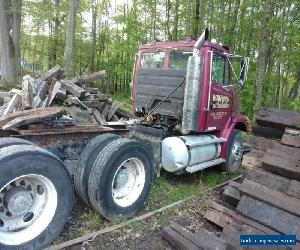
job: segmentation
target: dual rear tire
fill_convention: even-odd
[[[153,170],[152,166],[153,162],[151,154],[147,148],[142,144],[134,140],[121,138],[107,134],[99,136],[89,143],[85,148],[88,149],[97,144],[94,140],[96,139],[99,144],[96,150],[90,150],[90,154],[86,154],[85,150],[83,151],[84,157],[80,155],[80,159],[87,159],[86,162],[89,162],[83,170],[83,162],[79,161],[75,173],[75,179],[81,180],[77,183],[82,183],[85,188],[83,192],[79,185],[75,185],[76,190],[80,197],[84,197],[82,201],[88,201],[88,205],[92,206],[96,210],[107,219],[124,218],[132,217],[139,211],[149,194],[152,181]],[[84,178],[79,176],[85,176]]]

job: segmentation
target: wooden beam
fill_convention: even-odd
[[[62,73],[63,72],[60,66],[58,65],[56,65],[56,66],[52,68],[47,72],[36,79],[36,81],[42,82],[45,81],[49,83],[51,82],[53,78],[59,78],[59,77]]]
[[[55,118],[59,115],[63,113],[61,108],[55,107],[51,107],[53,108],[44,108],[41,110],[34,110],[35,112],[30,115],[25,116],[21,116],[17,117],[10,121],[1,128],[4,130],[9,130],[20,127],[20,126],[40,122],[44,119],[47,118]]]
[[[266,155],[270,155],[271,156],[283,158],[294,161],[299,161],[300,163],[300,149],[294,150],[295,148],[290,147],[286,147],[286,149],[285,151],[273,149],[267,149],[265,152]]]
[[[262,224],[283,234],[292,234],[296,236],[298,242],[300,238],[300,218],[294,215],[282,210],[278,208],[252,198],[245,195],[243,195],[238,205],[237,210],[244,215]]]
[[[284,133],[281,141],[282,143],[283,144],[290,146],[295,147],[297,148],[300,148],[300,140],[300,135],[294,135],[285,133],[285,135]],[[299,153],[300,151],[300,149],[299,149]]]
[[[287,195],[282,192],[270,189],[265,186],[250,180],[245,179],[239,188],[240,192],[247,195],[248,196],[256,199],[276,207],[288,212],[297,216],[300,216],[300,200],[297,199],[293,197]]]
[[[268,149],[273,148],[274,144],[276,141],[262,137],[255,136],[251,135],[247,136],[246,135],[245,140],[246,144],[250,145],[253,148],[260,150],[264,150],[264,151]]]
[[[119,105],[115,102],[114,102],[111,107],[109,112],[107,116],[107,120],[111,120],[113,116],[119,108]]]
[[[273,156],[265,154],[262,160],[262,168],[266,170],[284,177],[290,178],[288,179],[300,180],[300,163],[287,159],[280,157]]]
[[[300,182],[295,180],[292,180],[290,185],[287,191],[287,194],[296,198],[300,200]]]
[[[95,119],[99,125],[105,125],[106,123],[106,121],[103,117],[101,113],[96,109],[92,109],[92,112]]]
[[[287,193],[287,191],[290,185],[291,181],[290,179],[262,170],[264,169],[252,168],[254,169],[249,169],[247,170],[245,178],[246,178],[260,184],[265,186],[273,190],[279,191],[280,192]]]
[[[229,220],[233,220],[237,223],[239,224],[251,226],[253,228],[265,233],[266,234],[277,234],[279,233],[263,225],[236,212],[230,209],[225,207],[222,205],[212,201],[211,200],[208,204],[209,209],[207,211],[204,216],[206,219],[219,226],[223,228],[227,225],[229,224]]]
[[[8,105],[2,115],[2,117],[4,117],[13,112],[17,111],[21,108],[22,102],[22,96],[18,94],[15,94],[12,98],[8,104]]]
[[[76,85],[70,81],[66,80],[62,80],[60,81],[62,85],[66,90],[72,94],[77,97],[83,97],[90,94],[86,92],[86,90]]]
[[[47,93],[48,89],[48,85],[46,81],[42,81],[44,82],[40,82],[37,86],[37,91],[36,89],[37,93],[35,97],[34,95],[32,107],[35,108],[39,107],[41,104]]]
[[[268,108],[261,108],[258,113],[258,114],[255,115],[255,119],[258,124],[262,126],[265,126],[275,128],[283,129],[284,131],[285,127],[287,127],[299,129],[300,127],[300,113],[291,111],[283,110]]]

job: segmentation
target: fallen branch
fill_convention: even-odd
[[[90,233],[84,236],[79,237],[62,243],[60,244],[49,247],[48,250],[57,250],[61,249],[87,241],[91,239],[95,239],[97,236],[116,230],[129,225],[134,222],[141,221],[154,215],[158,213],[160,213],[166,210],[177,206],[183,203],[196,197],[196,195],[192,195],[180,200],[166,206],[153,211],[143,215],[139,216],[127,221],[113,226],[107,227],[98,231]],[[201,194],[204,194],[213,191],[213,190],[221,187],[226,185],[231,181],[236,180],[242,177],[242,175],[240,175],[230,180],[224,182],[206,190]]]

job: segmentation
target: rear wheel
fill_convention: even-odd
[[[100,152],[94,164],[90,175],[89,184],[89,196],[91,203],[95,209],[108,219],[112,219],[118,217],[125,217],[125,218],[133,216],[140,210],[149,193],[152,181],[153,170],[152,166],[153,162],[151,155],[144,145],[136,141],[128,139],[123,139],[121,138],[110,143]]]
[[[229,172],[229,173],[233,173],[237,171],[241,165],[244,148],[243,141],[243,139],[239,130],[233,130],[230,137],[228,141],[226,155],[226,162],[222,165],[223,169]]]
[[[18,138],[10,137],[2,137],[4,138],[0,138],[0,149],[6,147],[13,145],[35,145],[35,144],[27,140],[22,139]]]
[[[72,182],[67,170],[61,161],[55,156],[47,151],[32,145],[14,145],[0,149],[0,171],[1,175],[0,180],[0,249],[42,249],[51,244],[63,229],[66,221],[69,217],[72,208],[73,196]]]
[[[96,137],[87,144],[80,155],[77,164],[74,176],[74,180],[75,188],[76,192],[83,201],[90,207],[90,203],[88,195],[88,184],[90,172],[95,160],[100,152],[106,146],[111,142],[116,139],[121,138],[117,135],[113,134],[104,134]]]

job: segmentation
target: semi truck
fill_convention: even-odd
[[[176,174],[193,173],[217,165],[230,173],[236,172],[240,166],[244,150],[242,132],[249,132],[249,121],[247,117],[240,114],[240,101],[235,91],[244,84],[247,76],[248,58],[234,55],[227,46],[209,40],[207,28],[197,40],[170,42],[157,42],[140,46],[135,62],[132,78],[132,106],[134,119],[101,127],[88,129],[83,131],[77,128],[56,131],[52,130],[42,134],[33,132],[21,136],[0,138],[0,249],[42,249],[48,246],[58,237],[71,213],[73,202],[73,187],[82,201],[108,219],[132,217],[141,209],[149,193],[154,173],[159,176],[162,170]],[[64,162],[71,156],[78,159],[72,178]],[[233,60],[238,60],[240,64],[239,75],[234,71]]]

